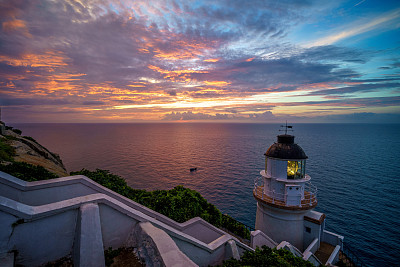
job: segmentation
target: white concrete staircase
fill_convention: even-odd
[[[240,255],[246,250],[253,250],[230,235],[199,218],[194,218],[184,223],[178,223],[106,188],[101,186],[84,176],[73,176],[35,182],[25,182],[0,171],[0,255],[6,255],[11,251],[16,251],[16,263],[27,266],[37,266],[69,255],[73,256],[74,264],[78,266],[104,266],[104,249],[110,247],[114,248],[125,247],[136,247],[147,265],[186,266],[205,266],[217,264],[234,255]],[[0,259],[5,261],[10,260],[8,256]],[[7,266],[0,261],[0,266]]]

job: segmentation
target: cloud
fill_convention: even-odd
[[[331,100],[315,101],[307,101],[299,103],[297,102],[293,102],[281,103],[282,106],[297,106],[301,105],[312,106],[323,106],[328,107],[330,106],[356,108],[359,107],[381,107],[396,106],[394,107],[400,106],[400,96],[394,96],[392,97],[377,97],[355,98],[340,98]]]
[[[331,89],[325,90],[320,90],[312,92],[311,92],[307,95],[325,95],[323,96],[332,95],[338,95],[353,94],[357,92],[368,92],[381,91],[385,89],[392,88],[400,88],[400,82],[391,83],[389,82],[382,82],[380,83],[365,83],[348,86]]]
[[[270,122],[282,122],[287,120],[299,123],[304,122],[308,123],[312,122],[317,123],[325,122],[334,123],[398,123],[400,120],[400,114],[364,112],[355,112],[347,114],[327,115],[323,115],[311,117],[289,115],[281,116],[275,116],[272,112],[268,111],[261,114],[250,114],[247,116],[239,116],[232,114],[220,114],[212,115],[201,113],[193,113],[190,111],[186,112],[172,112],[163,116],[162,120],[169,121],[211,121],[228,122]]]
[[[44,99],[34,98],[36,99],[28,98],[11,98],[6,95],[2,94],[0,94],[0,105],[5,106],[18,106],[39,105],[55,105],[53,106],[69,104],[71,103],[68,100],[64,99]]]
[[[207,0],[195,3],[191,1],[122,1],[100,0],[68,1],[42,1],[39,6],[36,1],[15,1],[7,0],[0,3],[0,87],[3,104],[10,108],[29,107],[41,114],[52,109],[65,114],[81,112],[83,119],[105,118],[126,120],[135,119],[159,119],[160,114],[167,114],[164,119],[250,120],[272,120],[280,116],[279,110],[289,106],[347,105],[349,109],[386,102],[378,98],[367,98],[359,95],[373,92],[380,96],[397,95],[400,77],[394,73],[398,64],[397,57],[379,65],[388,75],[377,78],[365,73],[363,67],[376,60],[376,52],[334,45],[303,48],[286,38],[295,25],[307,21],[313,10],[326,10],[329,3],[308,1],[250,1]],[[397,20],[398,13],[393,12],[380,17],[387,19],[369,25],[364,31],[380,28]],[[356,97],[363,100],[355,101]]]
[[[162,120],[171,121],[178,121],[185,120],[183,121],[202,120],[215,120],[226,119],[230,119],[228,114],[217,114],[213,115],[202,113],[194,113],[190,111],[186,111],[188,112],[172,112],[168,114],[165,114],[162,118]]]
[[[392,27],[400,22],[400,7],[387,13],[373,18],[363,19],[358,21],[352,25],[346,25],[342,27],[344,29],[339,29],[335,32],[322,38],[316,40],[306,45],[306,47],[321,46],[330,45],[338,42],[345,39],[362,34],[366,32],[377,30],[384,31],[392,28]],[[395,21],[393,24],[389,23]]]
[[[308,122],[317,122],[340,123],[398,123],[400,120],[400,114],[386,113],[361,112],[359,113],[342,114],[334,115],[319,116],[312,118],[308,118]]]
[[[91,100],[87,101],[83,101],[82,104],[85,105],[104,105],[105,103],[106,102],[95,100]]]
[[[276,121],[280,119],[273,115],[271,111],[267,111],[263,113],[259,114],[238,115],[234,114],[237,112],[225,113],[216,113],[215,115],[198,112],[199,113],[194,113],[191,111],[186,111],[184,112],[173,112],[163,115],[162,120],[169,121],[204,121],[208,120],[227,121],[231,121],[252,122],[250,121],[267,122]]]

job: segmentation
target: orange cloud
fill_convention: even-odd
[[[130,100],[136,103],[147,103],[158,100],[156,101],[166,102],[171,96],[163,90],[157,89],[150,91],[141,91],[129,89],[120,88],[111,86],[107,84],[103,84],[101,85],[93,86],[88,89],[90,90],[85,90],[86,95],[92,97],[90,98],[96,97],[100,98],[105,101],[110,101],[111,103],[114,101],[122,101],[120,100],[128,101]],[[116,103],[116,105],[120,105],[120,103]]]
[[[132,87],[142,87],[140,88],[146,87],[147,83],[143,82],[135,82],[135,83],[127,85],[127,86]]]
[[[153,43],[151,47],[158,47],[153,51],[156,53],[153,57],[169,60],[196,59],[203,54],[204,50],[208,50],[212,49],[213,42],[195,41],[190,40],[186,40],[184,35],[180,34],[175,34],[171,32],[164,32],[169,37],[168,41],[174,44],[174,47],[166,50],[158,46],[166,41],[154,40],[153,39]]]
[[[190,74],[199,73],[208,73],[208,71],[202,70],[189,70],[191,69],[185,70],[175,70],[171,71],[162,69],[156,66],[150,65],[148,65],[148,68],[159,73],[164,74],[164,78],[169,79],[172,81],[182,81],[189,82],[195,79],[190,78]]]
[[[154,56],[154,57],[159,58],[171,60],[175,60],[188,59],[194,58],[200,54],[201,53],[196,53],[193,51],[185,51],[167,52],[163,52],[159,49],[157,49],[153,52],[157,53]]]
[[[38,72],[34,70],[25,69],[24,72],[18,75],[1,75],[8,81],[7,86],[11,88],[12,84],[16,88],[11,94],[15,95],[18,94],[18,97],[27,97],[31,98],[33,96],[38,95],[42,96],[52,94],[55,92],[57,96],[74,95],[79,95],[79,91],[83,88],[79,85],[71,83],[79,80],[86,74],[82,73],[71,73],[64,68],[67,67],[69,58],[65,57],[63,53],[56,51],[49,51],[42,54],[24,54],[18,58],[5,55],[0,55],[0,61],[12,66],[35,67],[39,67],[44,69],[44,72],[40,71]],[[35,78],[32,84],[33,91],[25,92],[27,90],[22,90],[18,91],[13,82],[22,79],[32,78],[33,76]]]
[[[244,61],[249,62],[250,62],[254,60],[256,58],[254,57],[250,58],[249,58]]]
[[[2,27],[3,31],[7,32],[18,31],[22,31],[24,35],[28,37],[32,37],[32,36],[29,32],[25,22],[26,21],[15,19],[14,20],[6,21],[2,23]]]
[[[63,73],[54,75],[50,76],[55,80],[60,81],[72,81],[81,80],[81,79],[77,77],[81,77],[87,75],[85,74],[79,73],[73,74],[75,73]]]
[[[149,53],[151,52],[147,49],[145,48],[142,48],[138,49],[139,52],[144,53]]]
[[[222,81],[204,81],[205,84],[209,86],[214,86],[221,87],[226,86],[231,84],[230,82]]]
[[[208,59],[202,60],[205,62],[217,62],[221,59],[217,58],[210,58],[212,59]]]
[[[0,56],[0,61],[6,62],[8,64],[12,66],[20,66],[43,67],[51,67],[50,72],[55,70],[51,68],[65,66],[69,65],[66,63],[67,59],[62,52],[56,51],[49,51],[43,54],[25,54],[20,57],[22,58],[13,58],[9,56],[3,56],[5,55]]]

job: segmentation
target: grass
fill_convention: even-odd
[[[45,180],[50,179],[57,178],[59,177],[55,174],[50,172],[42,166],[38,166],[30,164],[23,162],[12,162],[11,164],[5,165],[0,164],[0,170],[13,176],[28,182],[41,180]]]
[[[315,266],[311,263],[293,255],[290,251],[282,249],[278,250],[276,248],[272,249],[263,245],[261,249],[257,247],[255,251],[245,251],[240,260],[232,259],[224,261],[221,266],[226,267],[252,266],[269,266],[290,267],[294,266],[299,267],[311,267]]]
[[[12,146],[7,143],[7,139],[1,138],[0,139],[0,162],[3,161],[9,161],[9,162],[13,161],[13,157],[15,156],[15,150]]]

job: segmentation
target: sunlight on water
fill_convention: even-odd
[[[255,221],[256,203],[252,195],[253,181],[264,167],[264,154],[279,133],[279,124],[170,124],[26,124],[14,125],[22,130],[24,135],[29,135],[54,152],[59,153],[68,171],[99,168],[106,169],[125,178],[131,187],[145,189],[169,189],[179,185],[183,185],[199,192],[222,211],[247,224],[253,226]],[[355,247],[358,255],[374,265],[394,265],[398,262],[400,218],[398,160],[400,148],[400,125],[299,124],[294,126],[295,142],[301,146],[308,156],[306,172],[311,175],[312,183],[318,187],[318,205],[316,209],[327,214],[327,229],[345,235],[345,241]],[[192,167],[197,167],[197,171],[189,172]]]

